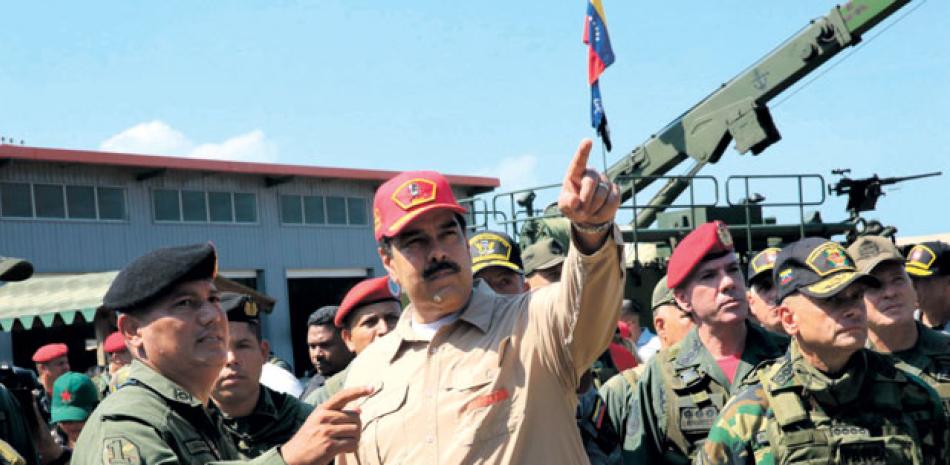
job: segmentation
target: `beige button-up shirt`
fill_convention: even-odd
[[[575,421],[577,379],[607,347],[616,327],[624,285],[620,232],[617,228],[601,249],[590,255],[580,254],[572,244],[563,267],[562,282],[517,297],[496,294],[485,284],[477,280],[471,299],[456,321],[441,328],[429,341],[416,335],[410,325],[414,306],[407,307],[393,332],[373,343],[352,362],[345,386],[375,385],[377,392],[359,402],[363,431],[357,453],[337,456],[338,465],[411,464],[588,464]]]

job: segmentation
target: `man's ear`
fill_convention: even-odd
[[[791,336],[798,334],[799,328],[796,314],[787,306],[787,298],[783,302],[778,304],[776,308],[779,316],[779,320],[784,328],[785,332]]]
[[[125,340],[130,352],[134,356],[144,354],[144,346],[142,338],[140,334],[140,330],[143,325],[139,319],[133,316],[119,312],[117,319],[117,326],[118,330]]]
[[[682,287],[678,287],[673,290],[673,296],[678,306],[682,309],[687,313],[692,313],[692,308],[688,299],[686,291]]]
[[[260,349],[265,361],[269,358],[270,350],[269,340],[263,339],[260,344]]]
[[[661,341],[665,336],[665,320],[661,316],[657,315],[653,317],[654,330],[655,329],[657,336],[661,338]]]
[[[352,341],[352,334],[348,328],[343,328],[340,332],[341,338],[349,351],[355,353],[355,348]]]

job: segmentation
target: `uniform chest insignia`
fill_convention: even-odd
[[[711,429],[719,413],[718,409],[714,406],[708,406],[704,407],[685,407],[680,409],[680,426],[682,431],[707,431]]]

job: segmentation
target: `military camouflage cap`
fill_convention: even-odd
[[[30,262],[19,258],[0,257],[0,281],[10,282],[17,281],[21,281],[29,278],[33,273],[33,267]]]
[[[469,239],[469,243],[472,260],[472,272],[477,273],[487,267],[502,267],[510,269],[518,273],[523,273],[523,265],[520,248],[511,237],[502,232],[484,231],[474,235]]]
[[[526,275],[529,275],[535,271],[546,270],[561,264],[565,259],[567,251],[565,247],[559,242],[553,238],[548,237],[540,240],[526,249],[523,256],[524,260],[524,270]]]
[[[884,262],[889,261],[900,263],[904,263],[904,258],[893,242],[885,237],[877,236],[862,236],[852,243],[847,249],[848,254],[853,257],[860,272],[867,273],[871,273],[876,266]]]
[[[778,289],[777,301],[781,302],[787,296],[797,291],[815,298],[825,299],[835,295],[857,281],[862,281],[874,287],[879,286],[879,281],[874,277],[858,271],[853,260],[848,254],[844,247],[837,243],[823,238],[806,238],[785,246],[777,256],[773,273],[773,279]]]
[[[668,288],[667,283],[667,277],[664,275],[654,288],[651,301],[651,310],[655,310],[662,305],[671,304],[675,304],[675,300],[673,294],[673,290]]]

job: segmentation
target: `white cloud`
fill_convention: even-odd
[[[149,122],[141,123],[124,130],[110,137],[101,143],[99,148],[104,151],[157,155],[180,156],[195,158],[242,161],[267,162],[277,161],[279,151],[275,143],[268,140],[263,132],[259,129],[228,138],[218,143],[195,143],[182,133],[159,119]]]
[[[536,186],[542,183],[538,179],[538,156],[531,154],[523,154],[515,156],[502,158],[495,166],[480,173],[482,175],[496,177],[500,179],[500,186],[499,191],[503,192]]]

